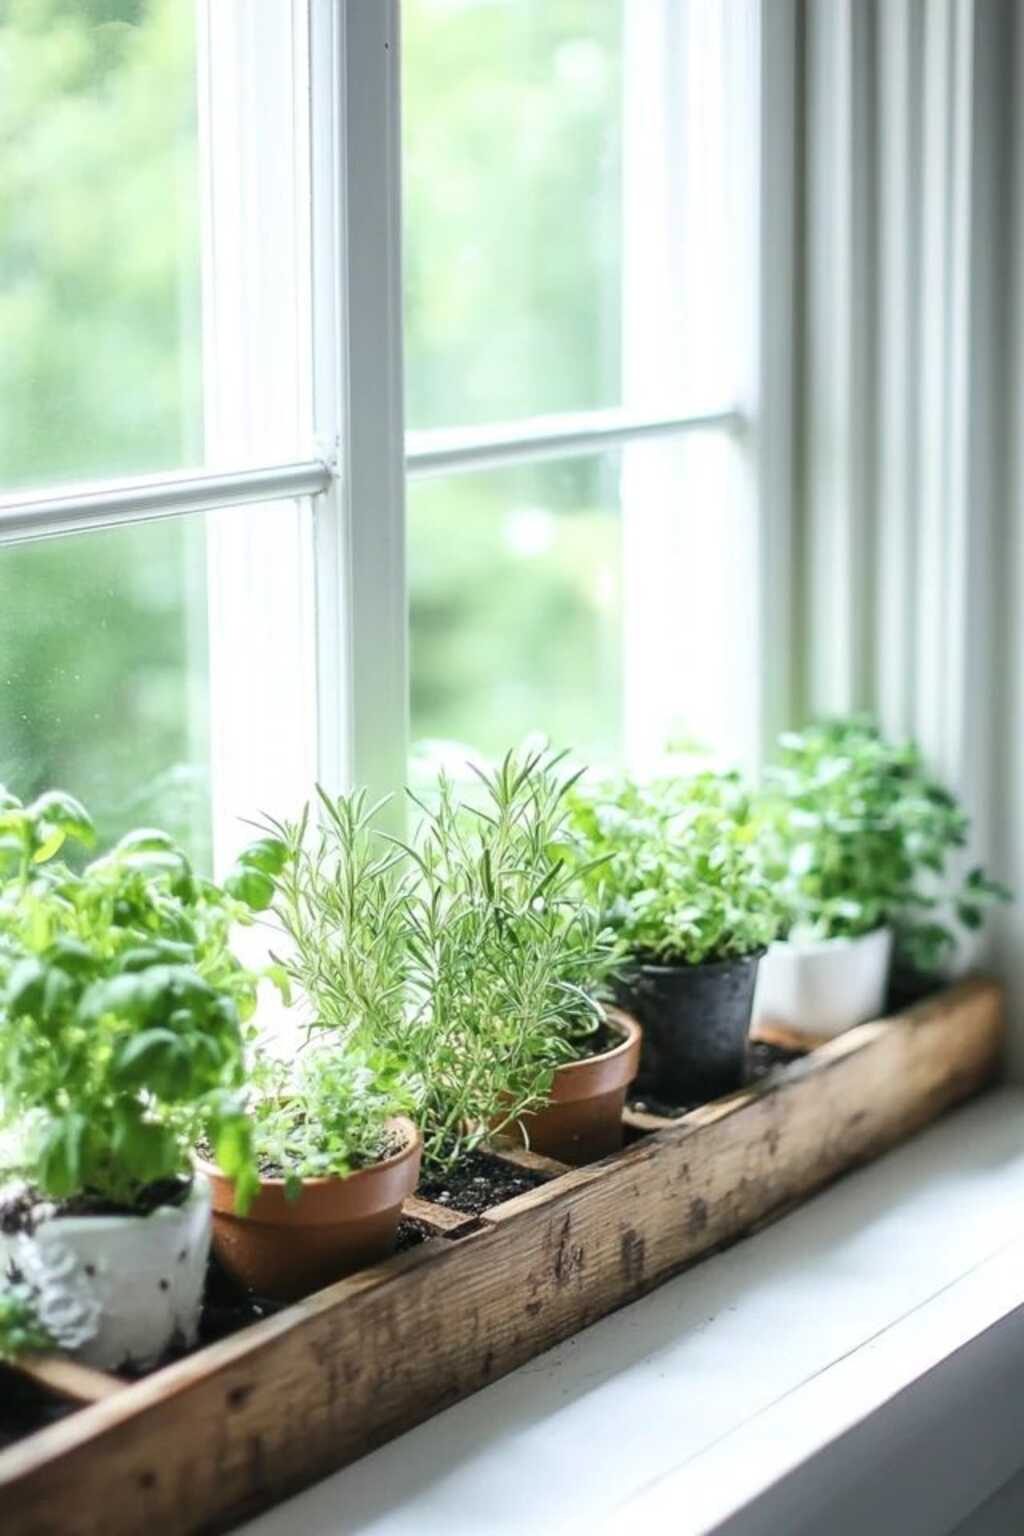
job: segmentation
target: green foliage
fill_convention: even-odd
[[[404,855],[372,830],[380,805],[369,805],[364,790],[334,800],[319,790],[319,827],[312,829],[309,807],[296,823],[267,822],[266,837],[242,854],[239,865],[247,875],[261,861],[259,872],[274,884],[273,909],[290,941],[289,955],[277,963],[306,999],[310,1012],[310,1028],[343,1040],[358,1037],[373,1044],[393,1039],[400,1029],[409,970],[406,911],[410,880],[402,869]]]
[[[55,1348],[55,1341],[38,1316],[31,1287],[22,1282],[9,1280],[0,1283],[0,1362],[12,1362],[27,1354],[45,1352]]]
[[[289,1198],[297,1195],[305,1178],[341,1177],[376,1162],[389,1150],[387,1121],[412,1107],[411,1093],[396,1066],[380,1054],[370,1060],[348,1045],[325,1041],[309,1044],[290,1062],[256,1051],[249,1060],[254,1149],[264,1172],[270,1164],[274,1177],[284,1177]]]
[[[758,825],[750,796],[737,775],[703,771],[688,778],[664,779],[645,785],[626,777],[576,791],[572,800],[573,824],[595,864],[585,878],[606,919],[636,961],[690,966],[754,953],[776,936],[781,917],[775,895],[763,869]]]
[[[195,8],[178,0],[5,0],[0,9],[0,347],[5,406],[0,416],[0,488],[144,472],[202,462],[199,210],[196,122]],[[66,784],[93,809],[100,846],[108,846],[135,823],[152,819],[169,828],[207,868],[210,856],[205,703],[205,532],[201,519],[185,519],[9,547],[0,552],[0,634],[6,686],[0,690],[0,777],[27,800],[51,783]]]
[[[864,934],[884,924],[895,927],[899,952],[919,970],[936,971],[956,943],[954,930],[936,914],[949,900],[940,883],[952,855],[967,844],[968,819],[953,795],[929,775],[914,742],[888,742],[870,719],[854,718],[821,722],[779,738],[779,761],[766,771],[764,797],[772,869],[786,906],[786,931],[791,937],[820,939]],[[954,906],[961,923],[970,928],[980,927],[986,907],[1010,894],[978,869],[971,869]]]
[[[6,836],[0,893],[0,1127],[13,1131],[18,1149],[16,1171],[43,1193],[58,1199],[89,1192],[130,1208],[146,1185],[189,1172],[191,1147],[199,1134],[209,1137],[224,1168],[238,1178],[243,1201],[254,1186],[247,1124],[243,1111],[242,1019],[254,1011],[256,978],[243,969],[228,947],[231,924],[248,916],[246,908],[194,874],[187,858],[165,833],[147,829],[128,834],[110,853],[78,873],[53,860],[61,834],[87,840],[92,833],[87,815],[70,797],[52,794],[24,809],[6,792],[0,802]]]
[[[478,773],[484,791],[481,806],[460,806],[448,781],[442,778],[436,805],[418,804],[423,817],[418,840],[407,849],[418,877],[408,901],[413,1006],[395,1043],[412,1064],[421,1085],[420,1115],[427,1164],[448,1165],[495,1127],[506,1125],[545,1102],[556,1066],[576,1058],[603,1018],[600,999],[621,953],[580,887],[580,874],[588,872],[567,826],[567,798],[578,775],[560,773],[561,754],[510,752],[496,770]]]
[[[242,852],[224,888],[259,911],[271,907],[289,940],[288,956],[276,959],[270,973],[290,999],[293,984],[308,1006],[307,1039],[293,1061],[284,1061],[251,1042],[247,1055],[252,1136],[258,1160],[275,1165],[294,1195],[305,1178],[342,1176],[379,1158],[386,1145],[386,1121],[413,1106],[400,1059],[388,1054],[387,1044],[400,1034],[407,970],[405,904],[408,883],[396,875],[403,856],[372,833],[372,822],[378,811],[361,791],[334,800],[319,790],[320,826],[312,829],[309,806],[295,823],[267,822],[265,834]]]
[[[321,826],[314,834],[306,814],[297,824],[268,824],[276,871],[274,909],[292,943],[289,955],[278,962],[309,1002],[311,1036],[355,1053],[353,1073],[373,1068],[378,1091],[393,1095],[392,1114],[410,1091],[411,1109],[422,1130],[427,1165],[448,1165],[498,1123],[507,1123],[544,1102],[556,1065],[574,1058],[602,1019],[599,995],[618,957],[614,942],[578,888],[579,853],[566,829],[566,797],[574,779],[559,773],[559,756],[511,753],[497,770],[481,774],[482,804],[460,805],[450,782],[442,779],[434,806],[418,805],[423,818],[418,837],[408,846],[384,838],[372,825],[380,806],[369,806],[363,791],[334,800],[320,792]],[[347,1101],[338,1105],[342,1124],[352,1111]]]

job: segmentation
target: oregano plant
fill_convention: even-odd
[[[920,971],[936,971],[955,947],[953,915],[968,929],[978,929],[990,904],[1009,898],[1009,891],[978,868],[970,868],[958,891],[944,885],[951,860],[967,843],[968,818],[954,795],[928,772],[914,742],[887,740],[872,720],[858,717],[819,722],[779,737],[778,760],[766,770],[763,800],[771,871],[785,903],[785,934],[794,939],[853,937],[887,924],[894,928],[900,954]]]
[[[687,966],[747,956],[763,948],[776,936],[781,918],[779,903],[764,866],[759,823],[753,799],[737,774],[705,770],[688,777],[664,778],[645,783],[626,776],[577,787],[571,799],[572,822],[590,861],[582,876],[605,919],[635,962]]]

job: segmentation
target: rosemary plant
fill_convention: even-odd
[[[620,954],[614,940],[580,890],[580,853],[567,828],[567,796],[578,775],[559,773],[564,754],[510,753],[493,772],[476,771],[484,789],[481,806],[460,806],[450,782],[442,777],[435,805],[417,803],[423,817],[418,838],[406,849],[419,877],[406,902],[412,1006],[402,1025],[402,1047],[419,1079],[425,1164],[446,1168],[490,1131],[503,1128],[546,1101],[556,1067],[579,1056],[604,1019],[600,1000]]]
[[[295,823],[267,823],[268,838],[280,851],[272,907],[290,940],[291,952],[280,961],[309,1004],[309,1035],[375,1063],[398,1108],[410,1107],[423,1133],[425,1166],[446,1168],[489,1133],[545,1102],[556,1066],[579,1055],[602,1022],[601,994],[619,954],[613,939],[580,891],[581,857],[566,828],[566,797],[576,777],[559,773],[560,756],[536,753],[508,756],[497,770],[481,773],[483,805],[461,805],[445,778],[431,807],[416,801],[423,816],[418,836],[407,846],[374,831],[376,812],[362,791],[335,800],[320,791],[320,825],[314,832],[308,811]]]

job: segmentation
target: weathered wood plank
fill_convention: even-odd
[[[564,1175],[570,1171],[569,1165],[520,1145],[517,1145],[501,1137],[486,1149],[502,1161],[523,1170],[537,1175],[546,1181]]]
[[[423,1199],[417,1196],[410,1196],[403,1202],[402,1209],[403,1216],[415,1219],[434,1232],[448,1236],[453,1236],[460,1232],[473,1229],[477,1223],[477,1218],[464,1212]]]
[[[60,1397],[82,1403],[95,1403],[125,1389],[125,1383],[117,1377],[84,1365],[62,1356],[34,1356],[10,1363],[10,1367]]]
[[[601,1164],[573,1171],[483,1216],[479,1230],[455,1242],[436,1238],[111,1397],[0,1456],[0,1501],[5,1536],[126,1536],[143,1528],[152,1536],[183,1536],[220,1529],[338,1467],[491,1381],[801,1199],[845,1170],[877,1155],[983,1085],[997,1069],[1002,1033],[1000,991],[988,982],[967,982],[891,1021],[863,1026],[785,1069],[779,1078],[698,1110]]]

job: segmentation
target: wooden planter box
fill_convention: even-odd
[[[997,1072],[1003,1028],[1001,991],[989,981],[969,980],[895,1017],[862,1026],[779,1070],[763,1083],[672,1120],[626,1112],[633,1143],[596,1166],[570,1171],[541,1158],[532,1160],[547,1182],[474,1220],[415,1200],[409,1207],[438,1233],[424,1243],[131,1385],[62,1361],[40,1361],[21,1368],[57,1393],[85,1404],[77,1412],[0,1453],[0,1526],[5,1536],[173,1536],[223,1530],[369,1451],[655,1287],[698,1258],[753,1231],[849,1169],[883,1152],[986,1084]]]

